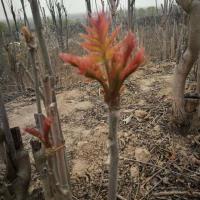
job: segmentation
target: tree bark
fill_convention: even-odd
[[[134,31],[134,20],[133,22],[134,10],[135,0],[128,0],[128,29],[132,31]]]
[[[109,157],[110,161],[109,166],[109,182],[108,195],[108,199],[111,200],[116,200],[117,194],[117,187],[118,169],[119,151],[118,147],[117,134],[117,129],[119,117],[119,109],[115,107],[110,107],[109,110],[109,132],[108,137],[109,153]]]
[[[58,36],[59,40],[58,38],[59,41],[58,41],[60,49],[62,52],[66,49],[65,48],[63,37],[63,25],[62,12],[62,8],[60,3],[56,3],[56,5],[58,13],[58,19],[59,29],[58,27],[59,38]]]
[[[39,42],[39,43],[41,50],[42,56],[45,66],[45,70],[46,74],[54,75],[53,74],[53,72],[48,53],[46,43],[43,36],[42,31],[42,24],[39,9],[37,2],[38,1],[33,0],[29,0],[30,3],[33,16],[33,18],[37,34]]]
[[[31,175],[31,167],[28,153],[25,151],[23,145],[20,131],[18,127],[16,127],[11,129],[12,136],[14,143],[13,147],[14,147],[16,151],[16,155],[14,160],[12,160],[11,156],[10,156],[8,151],[9,149],[7,145],[5,145],[6,149],[5,154],[5,159],[7,171],[7,180],[9,181],[10,185],[9,190],[6,191],[6,200],[9,195],[10,194],[14,194],[16,200],[24,200],[27,198],[28,194],[28,189],[30,181]],[[1,134],[5,135],[4,131],[2,129]],[[2,135],[1,138],[2,140]],[[5,141],[5,136],[4,139]]]
[[[4,12],[7,24],[9,31],[9,32],[12,38],[12,30],[10,25],[10,21],[9,21],[7,13],[5,7],[4,1],[2,0],[1,1],[1,2]]]
[[[12,0],[9,2],[11,3],[10,8],[12,16],[14,21],[16,33],[15,36],[16,40],[19,41],[19,29],[17,23],[16,15],[14,9]]]
[[[184,1],[178,1],[178,2],[182,7],[183,9],[187,11],[190,16],[189,37],[188,47],[187,48],[183,55],[180,59],[178,64],[176,68],[175,67],[173,86],[173,93],[174,99],[173,108],[173,112],[175,120],[178,124],[183,124],[187,123],[187,115],[184,109],[184,97],[185,85],[186,79],[195,61],[197,60],[200,49],[200,25],[199,21],[200,17],[200,1],[198,0],[193,0],[190,5],[189,1],[187,1],[187,3]]]
[[[44,194],[45,200],[54,200],[54,194],[51,187],[52,182],[49,177],[49,170],[47,164],[47,160],[45,154],[43,149],[42,151],[42,146],[40,142],[38,141],[33,140],[29,143],[31,143],[32,150],[35,163],[36,167],[37,170],[40,176],[40,180],[42,181],[44,188]]]
[[[91,2],[90,0],[85,0],[86,2],[86,6],[89,19],[90,18],[92,13]]]
[[[14,191],[16,196],[16,200],[24,200],[27,198],[29,185],[31,177],[31,168],[29,156],[28,152],[24,150],[23,144],[22,141],[20,129],[17,127],[13,128],[11,128],[11,131],[14,142],[14,144],[16,151],[16,160],[13,162],[15,162],[16,170],[16,178],[12,181],[12,185],[13,191]]]
[[[6,145],[7,145],[9,149],[9,153],[13,161],[15,160],[16,155],[16,151],[14,147],[14,143],[10,129],[8,120],[6,110],[4,104],[3,99],[1,95],[1,90],[0,92],[0,112],[2,123],[2,128],[4,131],[5,135],[5,139]]]
[[[117,23],[116,19],[117,9],[119,5],[119,0],[107,0],[111,14],[112,20],[112,27],[113,31],[115,27],[116,27]]]
[[[27,25],[30,30],[30,26],[26,12],[25,5],[24,4],[24,0],[20,0],[21,2],[22,7],[24,15],[24,24]]]
[[[41,19],[38,6],[37,1],[33,0],[29,0],[31,7],[32,12],[38,38],[40,43],[41,51],[45,65],[45,69],[47,76],[46,75],[44,81],[45,102],[45,106],[47,114],[48,117],[52,118],[51,135],[52,141],[52,147],[54,148],[63,147],[58,150],[56,150],[52,149],[53,153],[53,155],[55,158],[55,164],[57,168],[58,169],[54,172],[58,179],[58,187],[59,187],[62,198],[62,199],[71,200],[72,198],[70,187],[70,182],[68,174],[68,167],[65,156],[64,151],[65,149],[63,136],[60,123],[58,111],[57,106],[57,102],[55,93],[54,86],[55,85],[54,80],[52,68],[49,57],[45,41],[43,37],[42,30],[42,26]]]
[[[69,37],[68,22],[68,15],[65,7],[63,4],[62,8],[64,12],[65,16],[65,25],[66,35],[65,33],[66,37],[66,44],[65,47],[66,45],[66,50],[68,53],[69,49]]]

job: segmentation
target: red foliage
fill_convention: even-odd
[[[49,139],[49,132],[51,127],[52,121],[50,118],[46,117],[45,116],[43,123],[43,129],[42,133],[38,130],[34,128],[27,128],[23,129],[26,130],[24,131],[36,137],[44,144],[46,148],[50,148],[51,146]]]
[[[87,55],[82,57],[70,54],[62,53],[58,56],[66,63],[68,63],[79,69],[80,73],[88,77],[96,80],[100,82],[104,89],[105,100],[109,105],[114,102],[116,98],[120,97],[120,90],[125,79],[131,74],[143,63],[144,59],[144,48],[135,53],[135,57],[132,57],[132,53],[136,51],[137,46],[134,34],[130,31],[121,42],[117,42],[117,37],[119,30],[118,26],[112,33],[109,33],[110,21],[103,12],[94,17],[90,18],[90,25],[86,27],[86,34],[82,34],[81,36],[85,41],[80,45],[87,51]]]

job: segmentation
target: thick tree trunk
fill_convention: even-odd
[[[176,121],[181,124],[186,122],[187,116],[184,107],[184,97],[185,85],[186,79],[195,61],[197,60],[200,49],[200,25],[199,21],[200,17],[200,1],[198,0],[193,0],[190,4],[189,1],[179,1],[178,3],[182,6],[184,10],[188,11],[188,12],[190,16],[189,39],[188,46],[185,52],[179,61],[179,63],[175,69],[173,85],[173,89],[174,103],[173,108],[174,116]]]
[[[186,79],[196,59],[197,58],[192,55],[191,49],[188,48],[185,52],[183,56],[180,60],[179,63],[175,69],[173,86],[174,102],[173,108],[174,116],[178,121],[179,122],[181,123],[185,121],[187,116],[186,117],[186,113],[184,109],[184,97],[185,85]]]

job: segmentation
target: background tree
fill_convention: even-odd
[[[25,0],[20,0],[21,2],[23,12],[24,16],[24,25],[29,27],[30,29],[30,26],[26,12],[24,1]]]
[[[4,13],[6,20],[9,32],[12,37],[12,32],[10,23],[7,13],[4,2],[5,1],[1,0],[2,8],[3,6]]]
[[[162,30],[162,39],[163,43],[162,48],[162,57],[165,61],[169,56],[168,49],[167,45],[168,47],[168,40],[169,30],[168,32],[169,28],[169,21],[173,6],[174,0],[164,0],[164,2],[165,3],[161,4],[162,12],[162,22],[161,26]],[[150,9],[150,12],[155,12],[155,10]]]
[[[88,17],[90,18],[92,13],[91,1],[89,0],[85,0],[86,4],[87,12]]]
[[[116,27],[116,19],[117,9],[119,5],[119,2],[121,1],[117,0],[107,0],[111,14],[112,20],[112,26],[113,28]]]
[[[65,45],[63,38],[63,8],[62,10],[63,4],[59,2],[57,1],[59,0],[46,0],[46,3],[48,8],[51,15],[52,20],[53,24],[53,29],[55,32],[57,36],[56,39],[57,37],[58,45],[60,50],[64,50],[65,46],[64,43]],[[58,16],[57,18],[56,12],[57,11]]]
[[[18,42],[19,40],[19,29],[16,16],[16,11],[14,10],[13,1],[11,0],[9,0],[8,3],[13,19],[15,28],[15,38]]]
[[[132,31],[134,30],[134,22],[133,18],[134,16],[134,12],[135,0],[128,0],[128,29]]]

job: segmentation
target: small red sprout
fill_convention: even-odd
[[[51,126],[52,120],[50,118],[46,117],[45,117],[43,121],[43,131],[41,132],[38,130],[34,128],[27,128],[23,129],[26,130],[24,131],[36,137],[44,144],[46,148],[50,148],[51,146],[49,139],[49,133]]]
[[[134,34],[132,32],[128,32],[126,36],[121,42],[117,42],[117,36],[120,28],[116,28],[112,33],[109,33],[110,21],[106,17],[105,13],[101,13],[95,18],[90,18],[90,25],[85,28],[87,33],[80,36],[85,40],[81,45],[87,52],[87,55],[82,57],[70,54],[60,53],[60,58],[66,63],[68,63],[79,69],[80,74],[84,75],[89,78],[97,80],[103,87],[104,90],[105,100],[108,105],[111,106],[117,102],[120,94],[120,90],[125,79],[131,74],[143,63],[144,59],[144,49],[141,49],[137,52],[136,52],[134,57],[132,57],[132,53],[136,51],[136,42]]]

